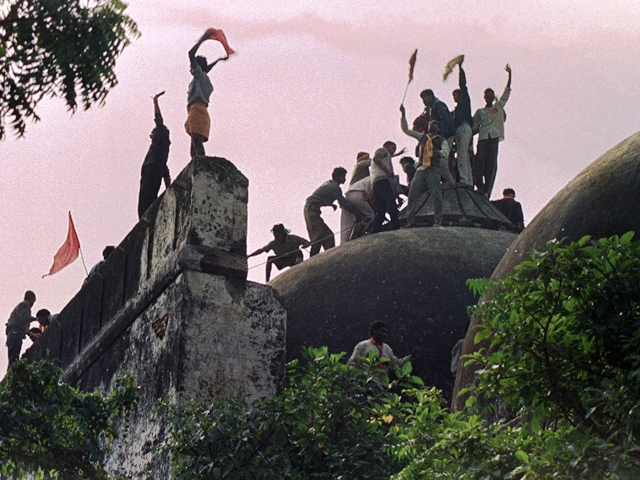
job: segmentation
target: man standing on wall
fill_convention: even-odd
[[[13,310],[6,325],[6,330],[9,366],[19,360],[23,340],[27,334],[31,323],[38,321],[31,316],[31,310],[36,300],[35,292],[30,291],[25,291],[24,300],[17,305]]]
[[[484,92],[485,106],[475,112],[473,119],[473,131],[479,133],[477,152],[474,162],[473,171],[475,186],[480,194],[489,200],[493,188],[497,171],[497,162],[499,142],[504,140],[504,123],[505,119],[504,106],[508,101],[511,89],[512,71],[508,63],[505,68],[508,74],[508,80],[503,93],[497,102],[493,89],[487,88]]]
[[[167,166],[167,161],[171,142],[169,136],[169,129],[164,125],[162,115],[159,107],[158,98],[166,92],[162,91],[153,97],[155,127],[150,134],[151,143],[142,166],[138,206],[138,215],[140,219],[149,207],[156,199],[162,180],[164,180],[165,188],[169,188],[171,181],[169,170]]]
[[[187,104],[188,116],[185,126],[186,131],[191,137],[191,147],[190,152],[192,157],[197,155],[204,156],[205,154],[204,143],[208,141],[210,130],[210,117],[208,112],[208,108],[210,97],[213,91],[212,83],[207,75],[218,62],[229,58],[230,49],[227,49],[227,55],[216,60],[209,65],[205,56],[196,56],[197,51],[202,43],[208,39],[213,39],[211,32],[208,30],[198,41],[189,52],[190,70],[193,77],[188,89],[188,100]]]

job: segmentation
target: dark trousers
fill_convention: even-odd
[[[155,168],[149,167],[145,167],[142,172],[140,183],[139,199],[138,204],[138,216],[141,217],[156,199],[162,180],[162,176]]]
[[[478,141],[477,151],[473,165],[473,170],[474,182],[479,192],[489,199],[494,185],[497,169],[497,162],[499,143],[499,138],[491,138]]]
[[[14,326],[9,326],[6,330],[7,341],[6,344],[8,348],[8,361],[10,365],[19,360],[23,340],[25,335],[18,327]]]
[[[389,213],[391,220],[391,230],[398,230],[400,225],[399,223],[397,203],[391,187],[390,181],[386,178],[376,181],[373,185],[374,204],[376,212],[372,227],[372,233],[380,232],[386,217],[386,213]]]

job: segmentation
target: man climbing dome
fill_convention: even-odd
[[[310,252],[310,257],[319,253],[321,248],[328,249],[335,247],[334,233],[326,224],[321,216],[321,207],[326,206],[331,206],[335,212],[337,206],[333,203],[337,200],[341,207],[353,213],[356,211],[354,206],[343,196],[340,185],[345,183],[347,170],[341,167],[336,167],[332,173],[332,179],[325,182],[319,187],[314,192],[311,196],[307,198],[304,208],[304,216],[308,232],[312,246]]]
[[[305,248],[311,245],[309,241],[301,237],[290,234],[290,230],[286,229],[283,224],[278,224],[273,226],[272,231],[274,238],[270,243],[248,255],[247,258],[271,251],[276,255],[267,257],[266,270],[266,282],[270,281],[272,266],[275,265],[279,270],[299,264],[303,261],[303,254],[299,247],[301,246]]]

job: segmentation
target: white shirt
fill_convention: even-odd
[[[473,117],[473,124],[474,129],[479,129],[479,140],[485,140],[491,138],[499,138],[501,142],[505,138],[504,131],[504,106],[507,102],[510,94],[510,88],[505,86],[505,90],[499,100],[495,101],[491,107],[484,107],[477,110]]]
[[[393,176],[393,167],[390,154],[385,148],[381,148],[376,151],[370,167],[371,177],[372,184],[381,179],[389,177],[383,168],[379,164],[379,163],[383,165],[388,170],[389,170]]]

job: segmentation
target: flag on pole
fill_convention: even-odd
[[[225,51],[228,56],[236,52],[229,46],[225,35],[223,31],[218,29],[212,28],[206,29],[205,36],[206,38],[212,40],[219,41],[222,45]]]
[[[79,241],[70,211],[68,215],[69,221],[68,232],[66,240],[55,255],[53,264],[48,274],[42,276],[43,278],[49,275],[53,275],[73,262],[78,258],[80,247]]]
[[[409,78],[408,83],[412,82],[415,65],[417,57],[417,48],[412,55],[409,61],[410,68],[409,73]]]

